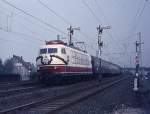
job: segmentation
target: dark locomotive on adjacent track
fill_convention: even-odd
[[[106,61],[102,59],[101,60],[97,57],[92,56],[90,55],[85,51],[83,51],[73,46],[70,46],[60,40],[55,40],[47,42],[46,43],[46,44],[41,47],[39,52],[39,56],[36,58],[36,62],[39,75],[39,79],[42,81],[55,80],[53,79],[59,80],[57,79],[67,78],[69,79],[81,77],[94,77],[109,76],[116,75],[121,73],[121,67],[117,65],[110,62]]]

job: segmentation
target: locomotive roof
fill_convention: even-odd
[[[50,41],[46,41],[46,45],[51,45],[58,44],[67,45],[67,43],[62,42],[64,41],[58,40],[54,40]]]
[[[58,40],[52,40],[50,41],[45,41],[46,45],[54,45],[59,44],[70,47],[71,48],[81,51],[85,53],[86,53],[86,52],[77,47],[76,47],[72,45],[67,45],[67,43],[62,42],[64,41]]]

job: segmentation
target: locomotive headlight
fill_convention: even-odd
[[[99,70],[98,66],[97,69],[96,67],[97,71]]]
[[[56,70],[57,68],[55,65],[54,69]]]
[[[44,64],[48,64],[49,59],[48,58],[47,56],[44,56],[43,60]]]

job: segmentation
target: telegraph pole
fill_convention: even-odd
[[[110,29],[110,26],[101,27],[100,24],[97,28],[98,34],[98,58],[100,58],[100,74],[101,76],[101,71],[102,67],[101,69],[102,65],[101,62],[102,48],[103,47],[102,34],[104,29]],[[101,77],[100,75],[99,77]]]
[[[74,30],[80,30],[80,28],[79,27],[75,28],[74,29],[71,25],[69,28],[66,29],[69,31],[69,45],[72,46],[73,46],[72,37],[74,33]]]
[[[142,54],[141,45],[145,43],[141,42],[141,33],[140,32],[138,33],[139,41],[136,41],[135,45],[136,47],[136,55],[135,59],[136,69],[134,81],[134,86],[133,90],[135,91],[139,91],[138,90],[139,76],[140,72],[139,72],[141,68],[142,70]]]

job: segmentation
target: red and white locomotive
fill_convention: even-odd
[[[39,55],[36,59],[37,68],[39,73],[42,74],[49,74],[49,76],[40,75],[40,79],[46,78],[54,78],[58,77],[79,75],[81,76],[86,75],[84,76],[91,75],[92,73],[92,67],[91,60],[91,56],[84,51],[80,51],[82,50],[76,48],[72,46],[67,45],[67,44],[60,40],[55,40],[47,42],[46,43],[46,44],[41,47],[40,50]]]

